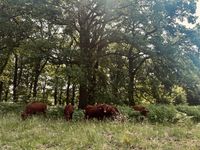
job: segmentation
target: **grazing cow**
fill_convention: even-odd
[[[118,113],[119,115],[119,112],[117,108],[111,105],[105,104],[96,104],[94,105],[90,105],[86,106],[85,111],[85,118],[88,119],[97,118],[95,119],[101,120],[105,118],[112,118],[116,116]]]
[[[64,114],[66,121],[72,120],[72,118],[74,110],[74,106],[70,103],[71,104],[66,105],[64,109]]]
[[[149,110],[147,110],[144,106],[138,105],[134,105],[133,108],[135,111],[139,111],[141,115],[142,115],[146,117],[147,117],[148,112],[149,114]]]
[[[119,112],[118,109],[114,106],[106,104],[99,104],[98,107],[102,107],[103,111],[103,117],[106,118],[114,118],[117,114],[118,116]]]
[[[116,115],[120,114],[119,111],[116,106],[112,106],[114,110]]]
[[[45,103],[39,102],[33,102],[31,103],[30,103],[26,106],[24,111],[22,112],[21,116],[24,121],[28,116],[34,115],[32,114],[43,113],[45,115],[46,115],[47,105]]]
[[[102,120],[103,118],[103,111],[104,111],[102,107],[100,107],[97,105],[87,105],[85,108],[85,119],[91,119],[95,118],[99,120]]]

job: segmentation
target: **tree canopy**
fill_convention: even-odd
[[[199,77],[200,71],[200,62],[199,53],[200,49],[199,26],[196,22],[198,17],[196,15],[197,0],[125,0],[41,0],[1,0],[0,5],[0,101],[28,101],[32,98],[45,100],[55,104],[74,103],[78,104],[79,108],[83,108],[88,104],[92,104],[96,102],[102,102],[134,105],[137,103],[172,103],[177,104],[181,103],[200,104],[200,81]],[[195,28],[189,28],[181,22],[186,21],[191,24],[195,24]]]

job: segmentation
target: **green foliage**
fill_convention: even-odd
[[[176,109],[181,112],[186,114],[191,117],[192,120],[196,122],[200,122],[200,106],[194,106],[182,105],[178,105],[177,107],[176,105]]]
[[[20,103],[16,103],[10,102],[11,103],[6,102],[8,103],[2,103],[1,101],[0,106],[0,113],[1,115],[5,115],[11,113],[20,114],[23,110],[24,109],[24,105]]]
[[[48,107],[47,116],[48,118],[53,119],[64,119],[64,107],[62,106],[50,106],[52,107]]]
[[[172,105],[151,105],[148,107],[149,111],[148,118],[150,122],[166,123],[174,123],[178,121],[177,118],[177,112],[176,108]]]
[[[129,120],[130,121],[140,121],[140,117],[141,117],[143,116],[139,113],[141,112],[136,111],[132,108],[128,106],[124,105],[122,106],[118,106],[118,108],[120,112],[122,115],[123,116]]]
[[[80,121],[84,119],[84,111],[82,110],[75,110],[73,114],[73,121],[78,122],[76,121]]]
[[[178,86],[173,86],[171,96],[173,100],[173,103],[176,104],[186,104],[187,101],[186,92],[182,87]]]
[[[190,124],[192,122],[190,121],[200,122],[200,107],[198,106],[176,105],[178,106],[168,105],[149,105],[147,108],[149,111],[147,118],[150,122],[155,123],[162,123],[166,124],[175,123],[181,123],[186,124],[186,123]],[[133,110],[131,107],[125,105],[123,106],[118,106],[118,108],[121,114],[130,121],[132,121],[136,122],[141,120],[142,117],[143,119],[146,117],[142,116],[139,112]]]
[[[187,90],[187,102],[191,105],[199,105],[200,103],[200,88],[195,86],[196,87],[191,87],[191,88]]]
[[[66,95],[66,87],[69,85],[68,93],[70,98],[78,95],[79,87],[83,87],[84,93],[79,104],[86,103],[88,99],[101,102],[125,103],[125,101],[141,100],[167,104],[182,104],[186,102],[186,94],[188,104],[199,104],[199,84],[199,66],[200,62],[199,57],[199,25],[193,29],[188,29],[179,22],[185,20],[191,23],[195,23],[196,19],[195,13],[197,1],[193,0],[150,0],[134,1],[136,0],[119,1],[109,0],[105,1],[95,0],[74,1],[52,0],[4,0],[0,2],[0,81],[4,82],[0,93],[1,97],[16,95],[19,100],[25,101],[33,95],[47,100],[58,97],[63,100]],[[14,58],[15,53],[19,57],[16,68],[13,67],[15,63]],[[10,88],[14,87],[11,94]],[[58,65],[61,69],[56,69]],[[72,91],[72,83],[74,88]]]

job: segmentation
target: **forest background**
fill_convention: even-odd
[[[125,1],[121,0],[43,0],[39,1],[35,0],[1,0],[0,5],[0,101],[25,102],[34,99],[45,101],[55,105],[69,103],[78,104],[78,108],[83,108],[88,104],[93,104],[99,102],[134,105],[138,103],[175,104],[182,104],[186,103],[192,105],[200,104],[200,79],[199,81],[200,68],[199,49],[200,45],[198,17],[197,1],[193,0],[129,0]]]

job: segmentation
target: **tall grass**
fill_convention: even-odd
[[[97,150],[115,150],[142,149],[146,150],[157,149],[175,150],[179,149],[184,150],[200,150],[200,124],[193,123],[188,126],[187,124],[170,124],[166,125],[157,123],[158,124],[151,124],[147,122],[138,123],[127,121],[123,122],[113,121],[96,121],[98,120],[88,121],[82,120],[67,122],[61,117],[55,118],[60,113],[56,113],[55,108],[52,108],[52,112],[48,112],[48,115],[52,115],[54,116],[45,118],[42,116],[36,116],[23,121],[20,119],[20,108],[13,111],[9,111],[8,113],[0,114],[0,149],[5,150],[27,150],[31,149],[36,150]],[[63,112],[60,107],[58,111]]]
[[[187,126],[182,126],[181,128],[177,125],[166,126],[158,124],[157,125],[126,122],[123,123],[107,121],[105,122],[93,121],[89,121],[67,122],[63,119],[54,120],[48,119],[41,117],[35,117],[28,119],[25,121],[21,121],[19,117],[13,114],[3,116],[0,120],[0,147],[3,149],[17,150],[22,149],[38,149],[42,150],[51,149],[61,149],[65,150],[69,149],[83,149],[81,150],[95,149],[99,150],[116,149],[175,149],[173,150],[180,149],[185,150],[191,149],[198,150],[200,147],[199,139],[200,141],[200,125],[196,124],[193,124],[192,128]]]

